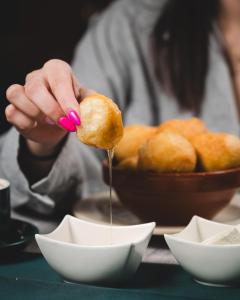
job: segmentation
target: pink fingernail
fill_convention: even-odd
[[[63,116],[64,117],[60,117],[58,121],[58,123],[61,127],[70,132],[74,132],[76,131],[76,127],[75,126],[67,117]]]
[[[47,117],[46,116],[45,121],[46,123],[50,125],[55,125],[55,122],[49,118]]]
[[[74,110],[73,109],[69,109],[68,112],[68,118],[71,122],[77,126],[79,126],[81,123],[78,113]]]

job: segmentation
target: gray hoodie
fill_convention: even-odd
[[[183,111],[172,97],[166,95],[156,79],[150,53],[149,40],[154,25],[166,0],[119,0],[110,5],[106,11],[92,19],[87,32],[77,47],[73,64],[73,69],[80,82],[93,89],[108,96],[118,103],[123,113],[125,124],[136,123],[142,123],[154,125],[171,118],[187,118],[193,115],[191,111]],[[32,215],[31,211],[37,211],[44,215],[50,215],[59,207],[64,207],[67,201],[79,200],[107,188],[101,180],[101,162],[102,153],[80,143],[74,134],[70,134],[65,145],[60,153],[47,177],[30,186],[20,169],[17,161],[19,142],[19,135],[13,127],[7,134],[0,139],[0,176],[11,181],[12,210],[13,214],[36,222],[36,217]],[[239,134],[239,126],[238,115],[230,75],[227,64],[223,57],[221,44],[216,33],[211,36],[209,52],[210,56],[210,64],[207,79],[206,91],[201,116],[211,130],[224,131],[235,134]],[[41,231],[48,231],[51,217],[50,220],[38,221]],[[28,208],[28,212],[24,212],[24,208]]]

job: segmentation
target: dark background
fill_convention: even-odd
[[[59,58],[71,63],[75,45],[79,40],[86,29],[89,17],[94,13],[103,10],[112,0],[90,0],[84,1],[78,0],[48,0],[41,1],[37,0],[6,0],[1,2],[0,9],[0,111],[0,134],[4,132],[10,125],[6,121],[4,114],[4,110],[7,104],[5,93],[8,86],[14,83],[18,83],[23,84],[27,73],[42,66],[45,61],[52,58]]]

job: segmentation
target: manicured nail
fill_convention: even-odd
[[[74,132],[76,131],[76,127],[75,126],[67,117],[63,116],[64,117],[60,117],[58,121],[58,123],[61,127],[70,132]]]
[[[73,109],[69,109],[68,112],[68,118],[71,122],[77,126],[79,126],[81,123],[78,113],[74,110]]]
[[[45,121],[46,123],[50,125],[55,125],[55,122],[49,118],[47,117],[46,116]]]

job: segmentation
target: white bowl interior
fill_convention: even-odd
[[[180,239],[193,242],[200,243],[216,234],[221,232],[225,230],[233,228],[233,226],[219,223],[207,220],[203,218],[196,216],[194,216],[186,228],[179,233],[170,236],[174,237],[181,238]]]
[[[86,221],[80,220],[74,217],[67,215],[63,220],[56,230],[51,233],[44,236],[49,238],[53,240],[74,244],[85,246],[102,246],[107,245],[130,244],[146,238],[153,230],[155,226],[155,223],[150,223],[131,226],[111,226],[94,223],[91,223]]]

